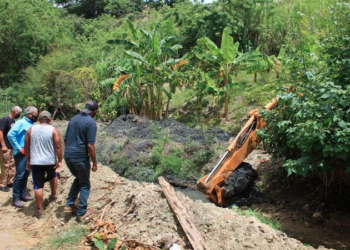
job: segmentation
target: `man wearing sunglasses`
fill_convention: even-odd
[[[30,172],[26,168],[26,164],[27,160],[25,156],[24,143],[25,145],[25,137],[26,133],[33,125],[38,119],[38,111],[36,107],[30,106],[25,109],[25,116],[20,120],[14,124],[14,125],[8,133],[7,138],[8,136],[9,141],[13,147],[14,153],[13,151],[14,156],[16,171],[13,184],[13,205],[16,207],[21,208],[25,205],[21,202],[31,201],[35,199],[27,195],[27,183],[28,177]]]

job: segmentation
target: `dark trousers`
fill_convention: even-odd
[[[26,170],[26,166],[27,160],[25,156],[21,153],[15,155],[14,156],[16,171],[13,183],[13,199],[16,200],[20,200],[22,196],[23,197],[26,197],[27,187],[27,183],[30,172]]]
[[[77,197],[80,192],[79,207],[77,213],[78,216],[82,216],[86,213],[87,209],[87,201],[89,197],[90,193],[90,172],[91,166],[89,160],[87,160],[84,162],[73,162],[69,159],[65,158],[65,161],[70,171],[75,177],[66,201],[66,205],[70,206],[74,204]]]

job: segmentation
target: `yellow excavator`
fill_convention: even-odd
[[[238,167],[242,165],[245,159],[257,146],[260,143],[261,139],[256,133],[256,131],[266,126],[266,123],[261,116],[258,109],[254,109],[248,113],[248,120],[231,144],[210,173],[201,178],[197,183],[198,189],[204,193],[209,200],[220,206],[228,205],[225,200],[226,194],[228,191],[224,184],[228,178]],[[264,110],[272,110],[277,104],[277,99],[273,99],[271,102],[264,106]]]

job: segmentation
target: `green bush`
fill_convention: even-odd
[[[334,170],[337,167],[342,167],[350,172],[350,164],[348,160],[350,153],[350,102],[349,85],[344,89],[330,82],[326,82],[319,84],[307,84],[296,89],[304,95],[302,96],[295,92],[285,92],[279,95],[279,101],[278,106],[270,112],[261,112],[266,120],[268,125],[263,129],[258,132],[263,138],[267,139],[268,151],[276,157],[283,158],[285,161],[283,166],[287,169],[289,175],[294,173],[305,176],[313,172],[318,172]]]

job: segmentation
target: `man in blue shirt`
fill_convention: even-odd
[[[71,120],[68,125],[64,140],[66,145],[64,158],[67,165],[71,172],[75,177],[66,201],[66,205],[63,210],[67,213],[77,212],[78,217],[77,218],[78,222],[83,222],[84,218],[93,213],[93,209],[87,209],[87,202],[90,192],[90,171],[91,167],[89,157],[93,163],[92,171],[97,171],[97,166],[95,146],[94,146],[96,138],[97,128],[96,123],[93,119],[98,111],[98,105],[95,101],[90,101],[85,104],[85,109]],[[75,206],[75,202],[80,192],[79,208]]]
[[[25,140],[25,135],[28,129],[37,121],[38,117],[38,111],[36,107],[30,106],[25,109],[25,116],[20,120],[14,124],[14,125],[8,133],[7,138],[8,136],[9,141],[13,147],[14,153],[14,157],[16,169],[16,173],[14,178],[13,187],[13,206],[21,208],[25,205],[20,201],[31,201],[35,198],[27,196],[27,183],[28,177],[30,172],[26,170],[26,160],[24,148]]]

